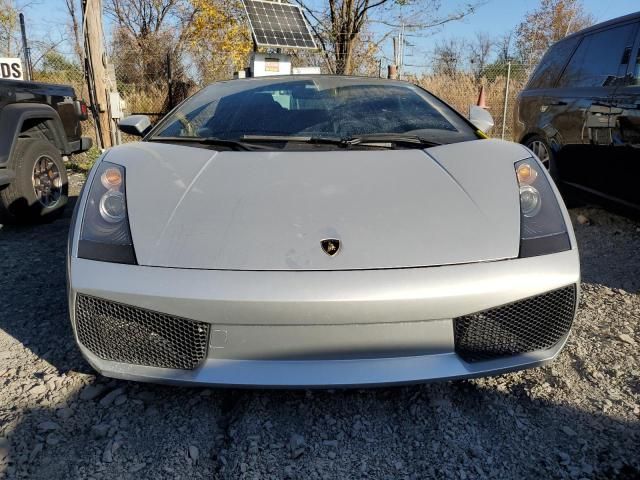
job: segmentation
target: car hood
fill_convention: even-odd
[[[518,189],[513,164],[531,155],[520,145],[492,140],[480,140],[434,147],[426,150],[320,151],[217,152],[202,148],[146,142],[125,145],[111,150],[104,159],[125,166],[127,199],[131,230],[138,263],[142,265],[200,269],[262,270],[346,270],[433,266],[498,260],[518,257],[520,221]],[[341,243],[338,253],[331,257],[320,247],[323,239],[338,239]]]

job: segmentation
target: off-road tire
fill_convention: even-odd
[[[14,147],[8,167],[15,172],[15,179],[6,187],[0,191],[0,222],[9,223],[39,223],[51,221],[61,216],[68,201],[68,179],[63,161],[59,149],[47,140],[31,138],[19,138]],[[55,194],[45,200],[37,195],[34,177],[34,170],[38,162],[49,164],[52,172],[58,174],[56,182]]]

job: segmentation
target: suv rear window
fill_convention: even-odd
[[[526,89],[535,89],[552,88],[555,84],[566,63],[578,42],[580,37],[561,41],[552,46],[543,57],[540,63],[532,75],[527,85]]]
[[[628,52],[634,41],[635,24],[628,24],[585,36],[566,68],[559,82],[559,86],[566,87],[597,87],[613,85],[616,78],[624,76],[629,58]]]

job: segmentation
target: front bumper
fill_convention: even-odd
[[[103,360],[80,344],[81,351],[95,369],[106,376],[132,380],[203,385],[290,387],[341,387],[417,382],[481,376],[536,366],[553,359],[563,347],[566,336],[551,348],[503,358],[472,363],[465,362],[454,350],[453,318],[503,305],[579,282],[579,262],[577,250],[523,259],[440,267],[383,270],[296,272],[206,271],[121,265],[71,258],[69,266],[69,304],[74,331],[76,295],[82,294],[211,324],[211,331],[206,359],[193,371],[142,366]]]

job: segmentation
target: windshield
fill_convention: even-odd
[[[257,79],[223,82],[211,85],[189,99],[159,124],[149,139],[174,138],[212,138],[230,140],[240,140],[248,136],[281,136],[313,138],[335,138],[346,139],[366,135],[395,134],[411,134],[435,143],[449,143],[477,139],[473,128],[445,104],[423,90],[408,83],[361,78],[315,77],[283,79]]]

